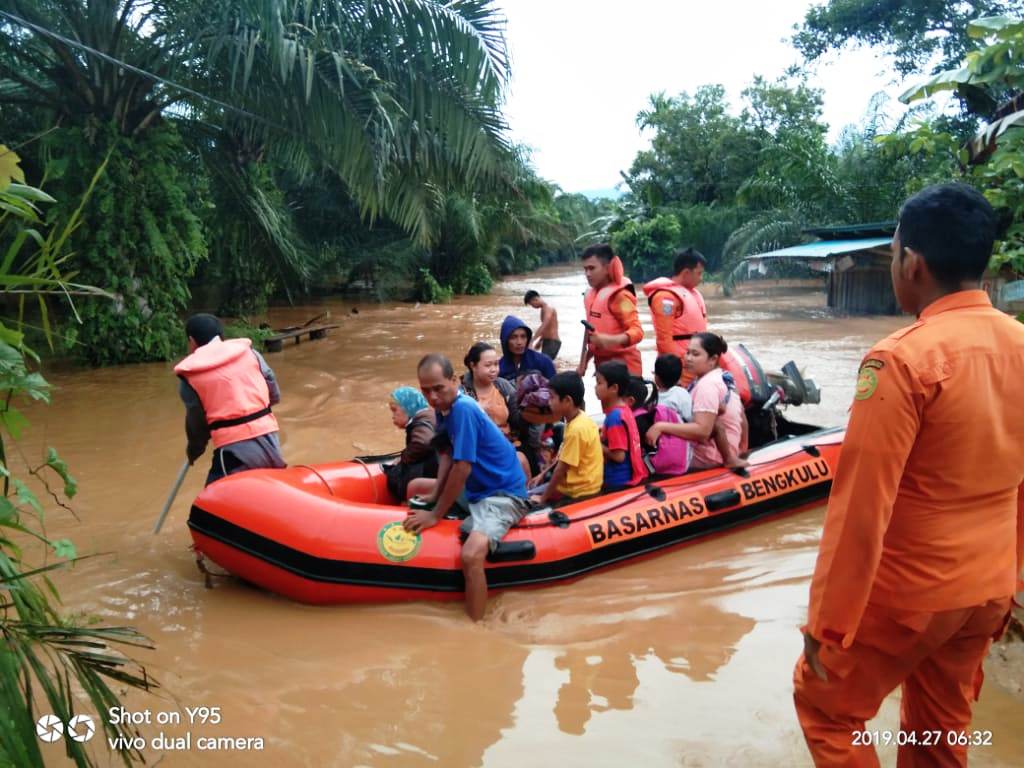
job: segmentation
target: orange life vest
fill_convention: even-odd
[[[181,361],[174,369],[175,373],[186,381],[196,392],[204,409],[213,444],[216,448],[278,431],[278,422],[271,412],[268,386],[256,357],[252,352],[250,339],[236,339],[225,341],[215,338]]]
[[[661,277],[646,283],[644,287],[652,313],[657,311],[654,307],[654,298],[657,293],[666,291],[676,298],[672,327],[673,349],[658,349],[659,354],[673,353],[684,360],[690,337],[696,333],[707,331],[706,305],[698,289],[689,289],[676,283],[668,277]]]
[[[623,277],[616,281],[609,283],[599,290],[589,289],[584,299],[587,320],[594,328],[596,332],[606,334],[622,334],[627,330],[611,311],[611,302],[620,291],[627,290],[635,295],[635,289],[631,281]],[[626,364],[630,372],[636,375],[642,375],[642,366],[640,353],[636,345],[616,348],[598,348],[588,340],[588,347],[597,365],[613,360],[620,360]]]

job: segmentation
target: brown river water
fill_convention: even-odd
[[[162,686],[154,695],[127,694],[125,708],[153,721],[140,726],[147,762],[168,766],[649,766],[810,766],[792,707],[791,680],[823,516],[822,508],[764,522],[563,585],[492,595],[485,621],[473,626],[458,603],[320,607],[299,605],[227,579],[206,590],[189,549],[188,509],[206,474],[207,456],[189,474],[160,536],[151,529],[184,455],[183,413],[170,363],[94,370],[52,371],[53,406],[29,409],[33,427],[22,449],[29,458],[50,443],[66,458],[82,489],[72,504],[78,520],[59,508],[47,513],[48,534],[73,538],[81,553],[102,553],[55,578],[67,608],[115,625],[132,625],[151,637],[157,649],[135,654]],[[284,400],[277,409],[285,458],[292,463],[314,463],[400,448],[403,435],[391,425],[386,400],[391,388],[415,382],[414,363],[427,351],[443,351],[459,362],[472,341],[496,342],[499,323],[510,312],[537,326],[537,313],[521,304],[524,291],[535,287],[559,310],[563,342],[561,367],[575,366],[582,337],[582,274],[562,266],[504,281],[490,296],[461,298],[450,305],[375,304],[331,299],[317,305],[271,310],[274,326],[301,323],[328,308],[341,327],[328,337],[267,356],[280,381]],[[859,360],[873,342],[909,321],[903,318],[833,318],[824,308],[823,292],[796,287],[750,290],[727,300],[710,288],[707,293],[711,326],[731,341],[741,340],[771,369],[793,358],[822,387],[823,404],[790,410],[790,419],[824,425],[844,423]],[[990,676],[976,710],[974,728],[992,730],[992,745],[972,750],[973,765],[1010,766],[1024,763],[1024,706]],[[888,698],[872,728],[897,728],[898,693]],[[253,737],[215,750],[199,748],[199,737]],[[48,766],[66,764],[60,742],[43,747]],[[654,359],[653,335],[646,314],[645,369]],[[100,764],[117,764],[96,738],[92,745]],[[187,708],[211,707],[190,726]],[[881,749],[883,764],[895,764],[895,749]],[[176,749],[151,746],[162,732]]]

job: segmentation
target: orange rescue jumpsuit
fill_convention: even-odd
[[[918,740],[899,749],[897,765],[965,765],[967,748],[957,735],[970,732],[971,713],[982,684],[982,663],[991,643],[1005,628],[1024,556],[1024,435],[1024,326],[993,308],[984,291],[970,290],[947,295],[925,308],[917,322],[877,344],[862,362],[850,420],[827,511],[819,554],[811,586],[807,632],[822,643],[818,656],[830,679],[820,681],[801,655],[794,672],[796,710],[816,766],[878,766],[874,747],[854,746],[854,736],[896,686],[902,686],[901,731],[892,740]]]

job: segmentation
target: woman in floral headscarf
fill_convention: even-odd
[[[406,489],[411,480],[419,478],[436,478],[438,469],[437,455],[432,443],[435,432],[435,416],[422,394],[412,387],[400,387],[392,392],[389,403],[394,425],[406,431],[406,445],[395,464],[384,465],[389,491],[393,498],[400,503],[406,499]]]

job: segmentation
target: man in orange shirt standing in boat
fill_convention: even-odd
[[[690,338],[695,334],[707,331],[707,313],[704,299],[697,286],[701,283],[706,264],[706,258],[694,248],[686,248],[676,254],[673,266],[673,276],[657,278],[645,284],[644,291],[647,297],[655,332],[658,355],[672,354],[685,361]],[[684,388],[694,379],[693,374],[684,368],[681,384]]]
[[[986,744],[990,737],[970,730],[972,707],[982,685],[982,663],[991,644],[1005,630],[1024,555],[1024,401],[1019,392],[1024,376],[1024,326],[995,309],[977,284],[990,258],[997,225],[993,209],[979,192],[961,183],[929,187],[905,202],[892,244],[892,280],[898,302],[918,321],[881,341],[864,358],[828,509],[812,583],[804,652],[794,671],[796,711],[816,766],[878,766],[878,759],[863,728],[895,686],[902,686],[900,731],[887,740],[899,745],[898,765],[966,765],[968,744]]]
[[[582,263],[590,289],[585,296],[585,321],[587,325],[577,374],[583,376],[591,359],[595,359],[595,367],[610,360],[621,360],[633,375],[642,376],[641,357],[637,346],[644,336],[638,315],[635,289],[631,281],[625,277],[623,264],[608,244],[598,244],[587,247],[582,256]]]
[[[218,318],[209,314],[198,314],[189,318],[185,325],[189,355],[173,369],[180,379],[180,396],[186,407],[187,458],[192,465],[204,452],[209,441],[214,445],[212,465],[206,480],[207,485],[222,477],[242,470],[258,468],[284,468],[286,464],[281,454],[277,422],[270,407],[280,401],[280,391],[273,372],[248,339],[222,340],[223,328]]]

